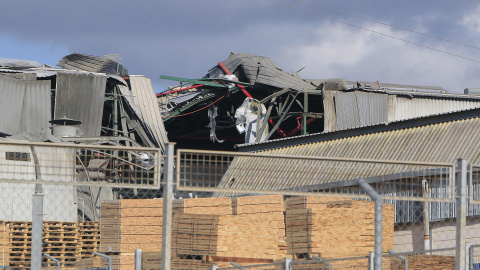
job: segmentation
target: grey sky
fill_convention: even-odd
[[[465,87],[480,88],[480,50],[435,39],[334,12],[293,0],[274,0],[312,13],[305,12],[265,0],[221,1],[217,0],[185,1],[60,1],[8,0],[2,2],[2,15],[0,19],[0,45],[2,49],[2,57],[35,60],[45,64],[55,65],[62,56],[75,52],[93,55],[120,54],[124,64],[131,74],[141,74],[151,78],[157,92],[176,83],[158,80],[159,75],[168,75],[192,78],[201,77],[218,62],[227,58],[230,52],[245,52],[270,57],[285,70],[290,72],[305,68],[300,75],[306,78],[345,78],[349,80],[378,81],[382,82],[441,86],[452,91],[461,92]],[[384,1],[376,0],[311,0],[307,2],[358,16],[462,43],[480,47],[480,2],[461,0]],[[438,50],[472,59],[471,61],[439,52]],[[318,16],[326,16],[349,23],[345,24]],[[349,24],[369,29],[377,33],[354,27]],[[417,43],[435,50],[411,44]],[[398,40],[403,39],[412,43]]]

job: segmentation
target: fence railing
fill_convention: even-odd
[[[180,149],[177,153],[177,189],[181,191],[211,192],[215,196],[222,196],[236,194],[273,194],[370,198],[358,185],[357,180],[362,178],[378,192],[383,199],[408,200],[438,202],[452,202],[454,198],[455,164],[352,159],[286,155],[285,156],[251,153],[224,152]],[[427,183],[428,189],[424,189]]]

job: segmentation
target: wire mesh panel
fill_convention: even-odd
[[[163,158],[160,149],[136,147],[58,143],[36,143],[21,141],[0,141],[0,268],[5,267],[12,269],[28,269],[37,265],[33,265],[34,243],[34,235],[39,236],[40,263],[44,269],[56,269],[58,263],[62,269],[88,269],[96,267],[108,267],[108,260],[95,254],[101,252],[110,256],[114,265],[118,268],[127,261],[133,263],[131,257],[122,256],[119,250],[125,242],[125,238],[138,248],[144,247],[135,243],[132,239],[142,239],[138,234],[148,233],[150,238],[154,235],[148,227],[139,221],[149,219],[160,225],[154,228],[161,230],[161,219],[162,208],[157,205],[162,200],[155,200],[156,208],[138,207],[127,199],[122,207],[116,207],[121,199],[157,198],[162,196],[160,188]],[[127,217],[127,225],[138,225],[122,238],[120,232],[120,217]],[[161,250],[157,241],[151,245],[157,244],[156,250]],[[40,226],[35,228],[35,220]],[[107,207],[113,204],[115,209]],[[103,232],[103,244],[101,238]]]
[[[470,175],[469,192],[470,198],[469,202],[475,204],[480,204],[480,165],[471,165],[470,168]],[[480,212],[477,213],[480,215]]]
[[[384,199],[393,198],[397,200],[423,200],[443,202],[452,202],[454,189],[454,164],[417,163],[413,162],[326,158],[305,156],[279,156],[250,153],[216,152],[189,150],[178,150],[177,169],[177,190],[212,192],[214,196],[225,196],[229,194],[278,193],[288,195],[328,195],[363,198],[369,198],[358,185],[358,179],[365,179]]]
[[[0,184],[13,183],[37,183],[71,185],[106,186],[158,189],[160,184],[162,157],[160,149],[149,148],[116,146],[102,146],[73,144],[39,143],[1,141],[0,146]]]

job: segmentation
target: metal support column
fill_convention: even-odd
[[[140,249],[135,249],[135,270],[142,270],[142,250]]]
[[[455,179],[456,181],[456,257],[455,270],[462,270],[466,269],[466,248],[465,244],[466,227],[467,196],[467,161],[463,159],[457,159],[457,171]]]
[[[43,189],[41,184],[37,184],[35,188],[35,193],[32,200],[32,233],[31,256],[31,270],[41,270],[42,266],[42,245],[43,223]]]
[[[166,149],[165,167],[164,176],[164,181],[166,182],[163,187],[163,219],[162,252],[162,270],[170,270],[171,254],[172,221],[172,208],[173,192],[174,170],[174,143],[169,143]]]
[[[375,247],[374,268],[376,270],[382,270],[382,200],[378,193],[363,179],[358,179],[358,183],[363,190],[368,194],[375,203]]]

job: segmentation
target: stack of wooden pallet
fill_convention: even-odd
[[[134,262],[134,253],[135,249],[142,249],[142,251],[160,251],[162,242],[163,203],[163,199],[129,199],[125,200],[108,201],[101,204],[100,221],[100,252],[106,253],[112,256],[112,263],[115,269],[132,269]]]
[[[374,224],[375,211],[373,202],[338,199],[336,202],[326,198],[323,204],[320,199],[304,198],[289,198],[293,201],[304,201],[305,209],[298,209],[299,204],[290,204],[287,199],[286,224],[286,230],[288,249],[289,253],[297,257],[309,257],[312,255],[317,255],[323,258],[332,258],[368,255],[370,251],[374,250]],[[393,237],[394,209],[393,205],[383,204],[383,249],[385,252],[393,247]],[[293,205],[296,209],[287,209]],[[317,203],[312,203],[317,199]]]
[[[99,252],[100,236],[99,226],[98,222],[88,221],[78,222],[79,231],[78,248],[79,255],[79,259],[88,258],[93,257],[93,252]]]
[[[9,235],[10,237],[9,227],[5,221],[0,220],[0,269],[4,266],[8,266],[10,259],[10,246]]]
[[[99,234],[98,229],[89,231],[75,222],[44,221],[43,225],[42,246],[42,253],[46,253],[53,257],[61,262],[63,267],[68,267],[76,265],[77,260],[82,257],[92,256],[95,250],[91,249],[82,253],[82,247],[79,240],[83,235],[88,234],[90,238],[95,238],[98,242]],[[22,269],[30,267],[31,255],[31,243],[32,233],[31,222],[17,221],[0,221],[0,263],[10,266],[11,269]],[[43,263],[47,267],[57,264],[44,256]],[[88,227],[98,227],[98,223],[93,222],[89,222]]]
[[[31,250],[31,222],[14,221],[16,222],[8,222],[10,233],[9,237],[10,247],[10,267],[14,269],[17,268],[30,268]]]
[[[62,266],[74,266],[77,259],[77,255],[79,252],[78,248],[79,230],[77,222],[67,222],[45,221],[43,225],[43,252],[48,254],[61,262]],[[48,265],[56,265],[55,263],[47,258],[44,258],[44,262]]]

